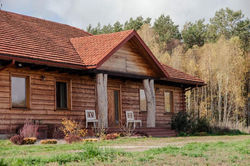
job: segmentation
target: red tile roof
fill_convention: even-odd
[[[189,74],[183,72],[179,70],[173,68],[164,64],[161,65],[163,66],[165,71],[169,74],[169,77],[166,78],[169,80],[181,82],[186,81],[184,82],[195,84],[204,85],[205,83],[204,81],[196,77]]]
[[[134,31],[132,30],[128,30],[126,31],[125,31],[114,33],[97,35],[82,37],[73,38],[70,40],[77,52],[80,56],[85,66],[92,66],[96,67],[99,62],[101,61],[108,55],[121,43],[131,35]]]
[[[137,39],[159,68],[165,75],[167,80],[175,82],[181,82],[189,84],[196,84],[203,85],[204,81],[165,65],[161,65],[143,41],[135,31],[131,30],[108,34],[96,35],[92,35],[80,29],[67,25],[44,20],[36,18],[13,13],[0,10],[0,55],[5,56],[13,56],[20,59],[29,59],[30,62],[35,63],[42,62],[48,65],[63,64],[68,67],[77,67],[81,69],[92,68],[97,68],[126,42],[133,37]]]
[[[0,53],[7,54],[29,58],[60,62],[61,63],[67,63],[77,65],[82,65],[82,61],[70,42],[70,38],[77,37],[87,36],[91,35],[82,30],[66,25],[31,17],[13,13],[0,10]]]

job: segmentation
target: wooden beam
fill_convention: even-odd
[[[107,91],[107,74],[100,73],[96,75],[96,79],[97,93],[97,100],[98,118],[98,124],[99,128],[108,128],[108,108]]]
[[[0,67],[0,72],[7,68],[15,65],[15,60],[11,60],[13,61],[7,62],[1,69]],[[3,62],[3,64],[4,64],[4,63]]]
[[[146,99],[147,105],[147,127],[155,127],[156,111],[156,106],[155,95],[154,84],[154,80],[144,79],[143,82]]]

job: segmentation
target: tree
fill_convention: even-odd
[[[94,29],[91,24],[88,25],[86,29],[87,31],[88,32],[95,35],[100,34],[102,33],[101,26],[100,22],[99,21],[97,25]]]
[[[123,30],[123,25],[118,21],[114,23],[113,28],[114,33],[115,32],[119,32]]]
[[[124,29],[127,30],[133,29],[135,30],[139,30],[142,26],[144,24],[150,24],[151,20],[152,19],[148,17],[148,19],[147,17],[145,21],[144,18],[141,16],[137,17],[136,19],[130,18],[128,22],[127,20],[124,25]]]
[[[155,31],[158,35],[157,41],[163,48],[169,41],[170,43],[171,39],[181,39],[181,35],[178,29],[178,25],[175,25],[173,21],[171,20],[170,16],[161,15],[161,16],[156,19],[153,27]]]
[[[105,34],[114,32],[114,29],[112,25],[108,24],[109,25],[104,25],[101,30],[102,31],[100,32]]]
[[[247,18],[248,19],[238,22],[236,28],[234,30],[234,34],[240,38],[242,45],[242,47],[245,52],[249,52],[250,50],[250,20]]]
[[[182,37],[184,41],[184,42],[188,48],[192,48],[193,45],[197,45],[200,46],[204,45],[204,44],[206,37],[207,27],[204,23],[205,20],[203,19],[201,20],[199,20],[194,23],[189,22],[185,24],[183,29],[181,33],[182,33]]]
[[[218,12],[217,10],[214,17],[210,19],[210,24],[208,28],[208,37],[207,35],[208,41],[215,41],[222,35],[223,35],[227,38],[225,39],[230,39],[234,34],[235,28],[236,28],[238,23],[244,18],[244,16],[241,11],[242,10],[236,11],[234,11],[228,8],[224,9],[220,9]]]

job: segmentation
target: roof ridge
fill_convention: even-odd
[[[91,36],[94,35],[82,29],[66,24],[57,22],[54,21],[41,18],[33,17],[35,16],[30,16],[22,14],[17,13],[4,10],[0,10],[0,14],[1,12],[3,13],[7,13],[20,16],[28,18],[31,18],[35,20],[39,20],[41,21],[48,22],[61,25],[67,26],[71,28],[75,28],[74,29],[82,31],[87,34]]]
[[[84,38],[97,37],[101,36],[105,36],[117,34],[122,33],[129,32],[130,31],[130,33],[134,32],[135,30],[126,30],[122,31],[109,33],[106,33],[94,35],[93,34],[90,36],[86,36],[76,37],[70,38],[70,40],[73,39],[79,38],[77,39]]]

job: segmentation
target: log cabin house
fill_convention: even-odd
[[[204,81],[165,65],[162,65],[156,58],[137,33],[136,31],[131,30],[108,34],[94,35],[88,33],[80,29],[71,26],[32,17],[4,11],[0,11],[0,134],[4,134],[15,132],[28,119],[35,121],[48,130],[50,130],[50,126],[60,124],[63,118],[71,118],[85,122],[85,110],[96,110],[98,125],[107,128],[117,128],[126,122],[125,112],[129,110],[134,112],[135,119],[142,119],[142,130],[146,130],[146,128],[169,128],[172,115],[180,111],[185,111],[185,91],[190,88],[204,85]]]

